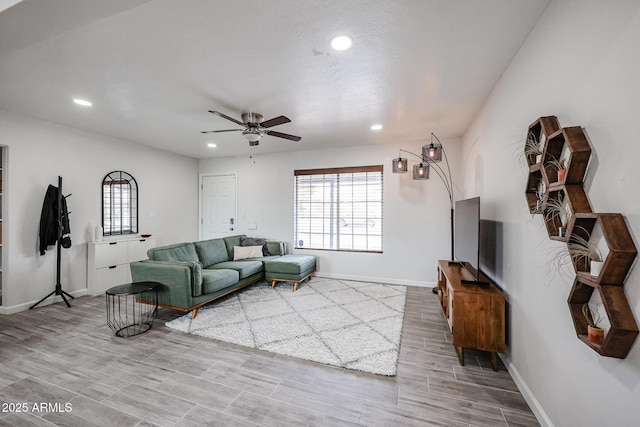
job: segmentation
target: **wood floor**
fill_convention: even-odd
[[[204,426],[460,426],[538,426],[536,420],[504,367],[498,372],[492,372],[489,354],[467,350],[464,368],[459,364],[435,296],[428,288],[409,287],[397,377],[386,377],[352,371],[250,349],[194,336],[165,328],[164,322],[181,314],[162,309],[152,331],[132,338],[116,338],[106,324],[104,297],[83,297],[73,300],[71,309],[60,303],[0,318],[0,426]],[[15,404],[29,411],[17,413]]]

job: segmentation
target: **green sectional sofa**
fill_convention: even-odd
[[[286,255],[264,261],[265,271],[265,279],[272,282],[273,289],[278,281],[287,282],[294,282],[294,291],[296,291],[300,283],[313,274],[316,268],[316,261],[315,257],[306,255]]]
[[[285,273],[283,280],[294,281],[295,272],[303,268],[306,278],[315,271],[316,257],[305,255],[285,255],[285,243],[276,241],[265,242],[269,255],[260,257],[234,260],[234,247],[243,245],[244,234],[217,239],[183,243],[149,249],[147,253],[149,259],[130,263],[131,274],[134,282],[156,282],[161,284],[158,296],[159,305],[165,307],[185,312],[191,311],[194,319],[200,307],[216,299],[264,279],[265,275],[265,264],[280,260],[285,261],[274,264],[276,278],[279,270]],[[290,259],[292,265],[287,264],[288,257],[295,257]],[[306,259],[304,263],[299,257]]]

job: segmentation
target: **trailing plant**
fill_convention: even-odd
[[[589,265],[591,260],[596,261],[602,261],[602,256],[596,245],[589,241],[590,235],[587,230],[582,227],[576,225],[566,245],[559,246],[554,251],[550,252],[549,265],[555,271],[560,273],[566,270],[562,269],[568,265],[575,266],[578,271],[587,271]],[[578,231],[581,235],[576,234]],[[586,236],[586,238],[581,236],[582,235]]]
[[[568,202],[554,198],[549,198],[544,209],[544,216],[546,222],[555,222],[556,218],[560,220],[562,226],[566,226],[570,217],[572,213]]]
[[[555,170],[558,171],[562,170],[566,170],[566,164],[565,160],[560,160],[554,159],[546,163],[549,165]]]
[[[542,213],[542,208],[546,191],[546,187],[544,183],[545,182],[541,180],[535,190],[536,200],[536,206],[532,213],[536,214],[537,213]]]
[[[536,155],[542,155],[543,151],[543,147],[540,142],[537,136],[531,132],[529,132],[525,141],[524,142],[524,149],[522,149],[522,141],[518,142],[517,148],[514,152],[513,158],[520,164],[528,168],[530,164],[535,162]]]
[[[600,328],[600,324],[604,318],[599,309],[603,304],[597,304],[594,310],[591,309],[588,303],[584,303],[582,307],[582,312],[589,326],[596,328]]]
[[[543,154],[543,148],[540,143],[537,136],[530,132],[529,133],[525,143],[524,154],[527,164],[531,163],[531,158],[535,159],[536,156]]]
[[[602,262],[602,255],[596,245],[590,242],[589,240],[590,235],[583,229],[588,238],[584,238],[576,234],[572,234],[567,245],[571,258],[575,265],[582,260],[586,263],[592,260]]]

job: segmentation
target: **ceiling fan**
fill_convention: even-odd
[[[297,142],[301,140],[301,137],[271,130],[268,130],[268,128],[290,122],[291,120],[284,116],[279,116],[269,120],[263,121],[263,117],[261,114],[246,112],[241,115],[242,121],[237,120],[222,113],[217,111],[209,110],[209,112],[231,121],[244,127],[240,129],[230,129],[222,130],[202,131],[203,134],[214,133],[238,131],[242,131],[242,135],[248,140],[250,146],[255,146],[259,145],[259,141],[264,135],[268,135],[286,139]]]

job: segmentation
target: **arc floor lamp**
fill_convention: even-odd
[[[393,160],[392,169],[394,173],[406,173],[408,170],[408,159],[401,156],[403,152],[419,158],[421,161],[413,166],[413,180],[428,180],[431,166],[445,186],[449,199],[450,205],[451,260],[454,261],[454,213],[453,190],[453,183],[449,164],[446,152],[440,141],[434,133],[431,133],[431,140],[429,144],[422,146],[422,151],[420,155],[406,150],[400,149],[399,157]],[[439,165],[444,157],[446,170]],[[437,287],[432,289],[437,293]]]

